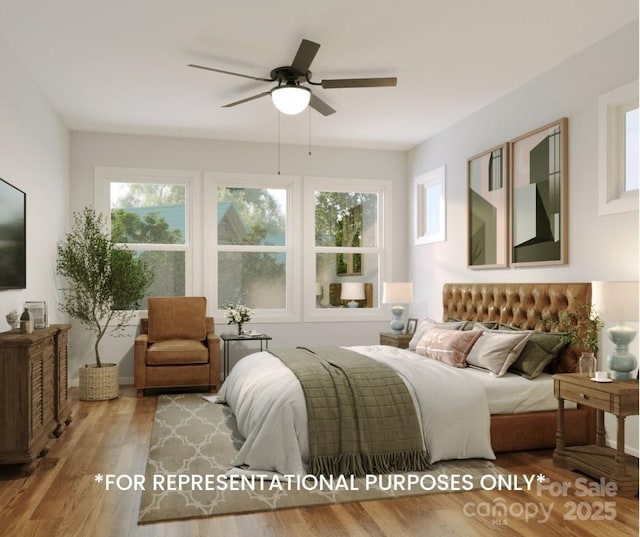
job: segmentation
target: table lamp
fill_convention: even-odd
[[[592,282],[593,306],[594,310],[599,313],[603,321],[616,324],[605,330],[609,338],[615,345],[614,351],[607,356],[606,363],[611,372],[611,378],[618,380],[628,380],[632,378],[632,373],[637,365],[636,357],[629,350],[629,345],[635,337],[637,332],[635,328],[624,323],[627,322],[638,322],[638,281],[603,282]]]
[[[359,307],[357,300],[365,300],[365,294],[364,283],[358,282],[348,282],[341,284],[341,294],[340,296],[341,300],[348,300],[347,307],[351,308],[355,308]]]
[[[392,315],[392,320],[390,324],[392,333],[396,334],[400,334],[404,332],[404,323],[402,319],[404,308],[401,304],[406,304],[411,303],[413,299],[412,292],[412,282],[383,282],[383,293],[382,302],[386,304],[394,304],[391,309]]]

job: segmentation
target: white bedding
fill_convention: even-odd
[[[558,402],[554,395],[552,375],[544,373],[531,381],[513,373],[508,373],[501,377],[497,377],[487,372],[468,367],[464,369],[465,374],[476,379],[486,390],[490,414],[507,414],[540,411],[557,410]],[[565,408],[577,408],[576,404],[565,400]]]
[[[235,414],[239,432],[246,438],[233,464],[253,471],[261,470],[288,474],[305,475],[308,458],[308,438],[305,401],[302,389],[296,377],[279,359],[267,352],[260,352],[245,357],[238,362],[221,388],[216,400],[227,403]],[[414,399],[423,430],[427,449],[432,462],[450,459],[477,458],[494,459],[489,433],[490,417],[487,396],[482,384],[463,371],[420,356],[412,352],[386,346],[349,346],[353,350],[392,366],[403,379]]]

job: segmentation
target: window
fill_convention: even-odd
[[[380,316],[380,287],[385,267],[388,262],[385,247],[387,241],[383,231],[383,217],[389,202],[389,183],[384,181],[310,179],[305,186],[305,210],[307,229],[305,237],[305,288],[307,300],[306,314],[313,319],[335,320],[337,308],[347,316]]]
[[[110,214],[111,233],[113,240],[134,250],[147,264],[154,275],[154,279],[142,303],[142,309],[146,309],[148,296],[183,296],[190,293],[191,244],[190,217],[189,205],[191,178],[189,172],[177,177],[165,171],[155,173],[150,170],[130,170],[114,168],[98,168],[96,174],[96,206],[101,212]],[[97,195],[106,192],[107,204]]]
[[[207,268],[212,267],[207,274],[209,285],[209,296],[216,297],[218,311],[230,303],[241,303],[255,310],[259,318],[287,318],[293,314],[294,306],[293,296],[294,266],[292,223],[292,200],[294,180],[282,177],[260,176],[240,176],[233,174],[211,174],[207,175],[205,210],[209,218],[206,224],[206,240],[210,247]]]
[[[420,176],[415,179],[416,195],[416,213],[415,244],[424,244],[444,241],[446,236],[445,226],[446,222],[445,195],[445,166],[440,167]]]
[[[599,104],[599,213],[603,215],[638,210],[639,172],[638,167],[638,86],[637,81],[600,97]]]

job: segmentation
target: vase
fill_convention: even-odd
[[[243,332],[242,323],[238,323],[237,325],[238,329],[238,335],[242,335]]]
[[[595,377],[595,373],[597,369],[597,362],[593,352],[582,352],[581,357],[580,355],[578,366],[579,370],[579,374],[591,378]]]

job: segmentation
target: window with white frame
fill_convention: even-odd
[[[638,159],[638,83],[637,81],[605,94],[599,98],[599,214],[604,215],[638,210],[639,173]]]
[[[346,315],[353,316],[380,315],[380,286],[388,263],[386,247],[388,243],[383,224],[390,202],[390,187],[388,182],[373,180],[335,180],[311,178],[305,186],[305,210],[307,230],[305,237],[305,288],[307,299],[306,314],[315,319],[325,318],[335,320],[338,308]]]
[[[292,198],[295,182],[292,178],[211,173],[207,176],[205,211],[208,216],[206,227],[206,241],[209,246],[208,253],[207,272],[209,276],[209,295],[216,297],[217,309],[222,310],[228,303],[241,303],[256,311],[258,319],[290,318],[294,311],[293,289],[296,278],[294,274],[295,261],[294,257],[293,208]]]
[[[147,297],[152,296],[183,296],[189,292],[192,244],[190,226],[190,188],[193,180],[189,172],[179,175],[143,170],[110,169],[98,168],[96,175],[96,208],[109,215],[112,239],[118,244],[125,245],[144,260],[154,277],[140,308],[147,309]],[[98,191],[106,195],[106,204],[103,197],[98,199]]]

